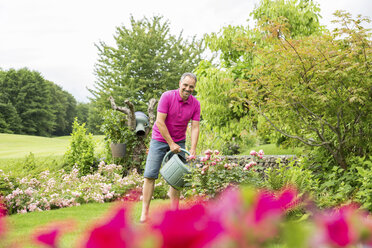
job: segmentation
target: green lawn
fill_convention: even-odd
[[[60,162],[70,143],[71,136],[56,137],[52,138],[26,135],[6,134],[0,133],[0,169],[6,172],[16,169],[25,161],[26,157],[32,153],[35,157],[37,164],[44,168],[44,164],[58,163]],[[96,150],[98,152],[103,151],[103,135],[96,136],[92,136],[97,143]]]
[[[71,136],[66,136],[50,138],[46,137],[34,136],[26,135],[6,134],[0,133],[0,159],[6,159],[23,158],[31,152],[36,156],[41,157],[43,156],[62,155],[65,153],[70,143]],[[103,136],[94,136],[94,139],[99,142],[99,141],[103,140]]]
[[[63,223],[64,226],[72,230],[62,236],[59,247],[74,247],[86,230],[88,230],[95,223],[101,220],[109,212],[110,208],[115,207],[115,203],[93,203],[89,204],[86,204],[76,207],[65,208],[48,211],[38,212],[32,212],[24,214],[16,214],[6,217],[10,229],[6,237],[5,243],[9,244],[16,243],[20,244],[20,247],[39,247],[37,246],[33,246],[30,238],[35,231],[36,230],[42,230],[47,225],[54,223]],[[138,223],[140,216],[141,206],[141,202],[137,202],[131,209],[130,216],[132,223]],[[152,210],[169,202],[166,200],[155,200],[151,202]]]

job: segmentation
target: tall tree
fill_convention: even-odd
[[[76,101],[74,97],[69,93],[65,91],[59,86],[50,81],[46,81],[48,85],[51,96],[49,105],[51,106],[52,111],[55,118],[53,130],[52,134],[58,136],[67,135],[71,134],[73,122],[76,115]]]
[[[258,6],[254,10],[251,14],[252,17],[262,25],[269,25],[273,22],[287,23],[290,31],[286,34],[292,37],[304,36],[308,36],[315,33],[319,33],[322,29],[319,23],[320,11],[319,4],[312,0],[262,0]]]
[[[348,13],[336,12],[340,27],[332,32],[326,32],[320,36],[313,36],[297,38],[290,38],[287,27],[279,23],[263,27],[266,32],[271,30],[271,35],[266,37],[271,46],[270,50],[260,48],[249,42],[250,51],[264,63],[251,70],[252,80],[248,81],[242,81],[236,90],[239,94],[245,91],[249,97],[240,99],[256,110],[274,129],[283,135],[297,140],[309,146],[320,147],[327,151],[341,168],[347,168],[347,158],[352,155],[364,156],[369,154],[372,145],[371,138],[372,101],[371,44],[371,33],[362,27],[364,21],[370,22],[370,19],[359,17],[353,20]]]
[[[257,129],[257,125],[259,125],[259,117],[255,113],[251,111],[248,104],[238,100],[249,96],[243,91],[231,93],[231,91],[238,88],[238,80],[244,80],[248,81],[252,80],[252,75],[251,70],[258,66],[262,63],[253,53],[250,49],[252,42],[256,47],[260,47],[269,51],[271,44],[266,41],[264,32],[248,26],[230,26],[222,28],[219,32],[206,35],[205,41],[209,49],[219,55],[219,60],[217,65],[213,65],[213,61],[204,62],[200,63],[196,71],[199,77],[198,88],[198,96],[201,103],[203,118],[209,127],[219,134],[227,143],[233,137],[239,137],[248,131]],[[259,25],[266,26],[275,21],[280,22],[290,27],[287,35],[295,37],[298,36],[305,36],[320,32],[321,28],[319,24],[319,8],[313,1],[303,0],[262,0],[251,14]],[[262,136],[266,134],[260,133]]]
[[[44,79],[39,72],[31,71],[26,68],[18,70],[11,69],[7,71],[0,71],[0,116],[1,114],[0,128],[1,132],[19,133],[26,134],[47,136],[54,135],[65,135],[70,133],[72,129],[72,124],[75,114],[76,101],[73,96],[53,83]]]
[[[19,117],[17,111],[13,105],[9,98],[9,95],[7,94],[7,90],[4,86],[4,81],[6,74],[6,72],[0,69],[0,132],[3,133],[19,133],[22,127],[20,118]]]
[[[166,90],[177,88],[179,79],[182,73],[193,70],[201,59],[201,53],[203,52],[202,43],[193,38],[190,42],[182,38],[182,34],[175,36],[170,33],[169,22],[158,16],[136,20],[131,16],[130,20],[131,26],[129,27],[122,26],[117,28],[114,38],[116,43],[116,47],[113,47],[101,42],[96,46],[99,52],[99,59],[95,69],[97,80],[94,86],[90,91],[93,95],[93,100],[98,108],[104,107],[108,109],[110,105],[107,98],[111,95],[118,103],[122,103],[125,99],[131,101],[136,107],[136,109],[145,112],[147,108],[147,104],[151,98],[159,98],[162,92]]]

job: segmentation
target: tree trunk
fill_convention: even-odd
[[[148,104],[148,108],[149,126],[146,128],[144,136],[136,136],[137,141],[132,144],[127,144],[127,148],[129,152],[126,156],[125,162],[126,160],[127,165],[123,166],[129,170],[123,172],[126,173],[131,170],[135,169],[139,172],[143,171],[142,170],[142,165],[145,160],[147,156],[147,147],[145,143],[147,137],[155,121],[156,116],[155,113],[155,107],[157,103],[156,99],[152,98]],[[133,104],[130,101],[126,100],[124,102],[128,107],[117,106],[113,97],[110,95],[109,99],[112,109],[119,111],[127,115],[127,124],[130,129],[134,132],[136,127],[135,108]]]

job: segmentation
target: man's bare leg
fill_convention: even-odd
[[[171,202],[171,207],[173,210],[177,210],[179,206],[180,191],[176,189],[171,186],[170,186],[169,190],[169,194]]]
[[[143,192],[142,198],[143,196],[142,203],[142,210],[140,220],[140,222],[144,222],[148,220],[149,210],[150,204],[154,190],[154,187],[155,179],[147,178],[144,179],[143,190],[142,194]]]

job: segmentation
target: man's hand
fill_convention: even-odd
[[[190,156],[194,156],[195,158],[196,154],[196,150],[194,149],[190,149],[189,153],[190,151]]]
[[[170,146],[170,150],[174,153],[178,153],[182,151],[180,150],[181,148],[178,144],[173,142]]]

